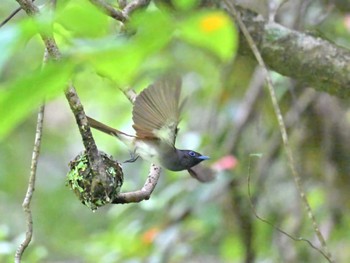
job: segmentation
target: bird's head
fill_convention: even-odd
[[[196,165],[205,160],[211,159],[210,158],[210,157],[202,155],[200,153],[190,150],[179,150],[180,160],[181,164],[184,169],[188,169]]]

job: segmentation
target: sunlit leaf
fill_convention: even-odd
[[[223,259],[227,262],[241,262],[244,256],[244,247],[241,241],[235,236],[231,236],[233,237],[228,237],[223,241],[220,250],[221,248],[221,255]]]
[[[316,188],[311,191],[309,191],[308,196],[310,204],[312,207],[317,208],[323,205],[326,199],[325,194],[320,188]]]
[[[51,64],[46,66],[43,70],[39,70],[36,72],[30,72],[25,76],[2,85],[1,88],[4,90],[0,94],[0,140],[4,138],[15,126],[41,104],[44,99],[51,99],[64,90],[73,68],[69,63],[60,63],[58,64]]]
[[[55,23],[53,27],[53,29],[55,40],[58,46],[62,49],[63,49],[67,46],[70,46],[72,41],[73,38],[74,40],[74,34],[73,32],[69,30],[61,24],[59,23]]]
[[[211,51],[223,60],[227,60],[233,57],[236,52],[237,47],[238,35],[237,31],[234,26],[233,23],[227,15],[220,11],[211,12],[205,11],[207,12],[199,12],[190,16],[189,18],[181,22],[180,27],[180,36],[183,40]]]

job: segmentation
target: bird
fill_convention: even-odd
[[[132,114],[133,125],[136,135],[131,135],[108,126],[92,118],[87,116],[88,122],[91,127],[117,138],[125,144],[134,153],[132,159],[126,162],[135,161],[138,157],[156,164],[160,165],[166,169],[173,171],[180,171],[187,170],[191,176],[202,182],[212,181],[212,176],[201,176],[198,171],[202,172],[203,168],[197,166],[203,161],[210,159],[209,156],[203,155],[193,150],[177,149],[175,146],[179,123],[184,104],[184,100],[180,101],[181,91],[181,77],[170,77],[159,79],[140,92],[135,99]]]

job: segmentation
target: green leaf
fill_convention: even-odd
[[[66,86],[68,80],[73,69],[73,66],[69,63],[62,63],[47,64],[43,70],[38,70],[35,72],[30,72],[25,76],[2,85],[1,87],[2,91],[0,94],[0,140],[4,138],[14,127],[35,109],[45,100],[51,99],[63,91]]]
[[[217,11],[205,11],[194,14],[187,19],[181,22],[179,26],[180,30],[180,38],[192,44],[206,49],[214,53],[221,59],[225,61],[231,59],[236,53],[238,42],[238,33],[231,20],[225,13]]]
[[[77,0],[73,1],[70,1],[59,10],[56,17],[55,22],[59,24],[68,30],[72,32],[75,36],[86,37],[97,37],[105,35],[106,31],[108,27],[108,17],[95,7],[95,6],[84,0]]]
[[[199,0],[174,0],[173,3],[176,8],[176,9],[180,10],[184,10],[185,11],[190,10],[197,6],[199,2]]]
[[[243,260],[244,256],[244,247],[242,243],[238,238],[234,236],[230,236],[223,240],[221,244],[220,251],[221,249],[221,255],[225,262],[240,262]]]
[[[86,41],[76,46],[75,49],[71,49],[71,56],[77,61],[81,63],[88,63],[92,65],[98,73],[113,80],[120,85],[127,85],[138,72],[142,64],[155,53],[159,51],[169,42],[173,27],[170,19],[165,15],[157,11],[155,12],[150,12],[137,14],[131,18],[132,23],[130,26],[136,29],[136,34],[128,39],[118,38],[120,39],[108,38],[91,41]]]

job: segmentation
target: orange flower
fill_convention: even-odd
[[[227,19],[223,14],[219,13],[212,13],[214,14],[210,14],[205,17],[201,19],[200,23],[200,27],[202,31],[207,32],[211,32],[219,30],[228,23]]]
[[[153,242],[157,235],[160,231],[160,229],[156,227],[155,227],[148,229],[144,234],[143,232],[142,239],[143,243],[147,244],[151,244]]]

